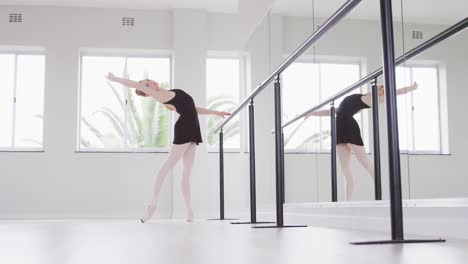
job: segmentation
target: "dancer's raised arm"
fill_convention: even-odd
[[[200,115],[215,115],[219,116],[223,118],[226,116],[231,115],[231,113],[227,112],[225,112],[213,110],[208,109],[200,107],[196,107],[197,113]]]
[[[396,90],[396,95],[402,95],[408,93],[417,89],[418,85],[415,81],[411,86],[400,88]],[[368,92],[362,96],[362,101],[370,107],[372,107],[372,92]],[[385,100],[384,94],[385,94],[383,85],[378,86],[378,97],[379,103],[383,103]]]
[[[142,83],[127,79],[123,78],[116,77],[113,73],[109,72],[105,77],[110,81],[119,83],[123,85],[124,86],[136,89],[150,96],[154,97],[153,95],[154,91]]]
[[[398,95],[402,95],[413,91],[417,89],[418,87],[418,85],[415,81],[411,86],[405,87],[398,89],[397,88],[396,94]]]
[[[306,119],[311,116],[329,116],[330,114],[330,110],[328,109],[324,110],[321,110],[312,112],[308,114],[303,118]]]

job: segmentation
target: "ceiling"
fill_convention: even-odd
[[[405,22],[436,24],[453,24],[468,16],[468,0],[392,0],[393,8],[394,20],[401,20],[401,3],[403,3],[403,17]],[[276,0],[272,9],[273,13],[278,13],[290,16],[312,16],[312,4],[314,3],[316,17],[327,18],[343,4],[347,1],[344,0]],[[348,18],[354,19],[377,20],[379,19],[380,12],[378,0],[364,0],[349,14]]]
[[[212,12],[235,13],[238,9],[238,0],[0,0],[0,5],[19,5],[42,6],[78,7],[116,8],[137,9],[166,10],[176,8],[190,8],[206,10]]]

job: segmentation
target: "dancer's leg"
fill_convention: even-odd
[[[374,168],[373,164],[369,158],[364,147],[365,146],[360,146],[352,144],[348,144],[352,151],[355,155],[360,164],[364,167],[368,174],[374,182]]]
[[[346,201],[351,200],[354,190],[354,179],[352,174],[351,165],[351,150],[348,146],[347,144],[338,144],[337,147],[337,152],[340,162],[341,168],[345,178],[346,182]]]
[[[162,185],[169,172],[171,171],[190,145],[190,143],[179,145],[172,145],[172,147],[168,159],[164,163],[160,169],[157,176],[154,186],[152,199],[147,208],[146,214],[141,218],[142,222],[145,222],[150,219],[156,208],[158,200]]]
[[[192,142],[182,157],[183,161],[183,172],[181,182],[181,188],[185,204],[187,211],[187,221],[192,223],[193,219],[193,210],[191,202],[191,192],[190,177],[196,152],[196,144]]]

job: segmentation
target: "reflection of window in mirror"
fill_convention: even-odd
[[[24,50],[19,51],[3,51],[0,55],[0,122],[2,129],[0,129],[0,150],[11,151],[41,151],[43,148],[43,120],[44,98],[45,56],[40,52]]]
[[[429,63],[422,62],[408,64],[396,68],[397,88],[408,86],[415,82],[418,84],[418,89],[405,95],[398,96],[398,110],[400,146],[401,151],[410,153],[421,154],[444,154],[448,153],[448,145],[446,95],[444,71],[440,65],[436,63]]]
[[[171,132],[171,114],[163,105],[158,103],[152,98],[137,96],[133,90],[107,81],[103,76],[108,72],[112,72],[122,77],[134,80],[152,79],[158,82],[163,89],[171,89],[171,56],[152,56],[136,53],[120,55],[106,51],[95,51],[82,53],[81,60],[80,103],[79,151],[116,151],[120,152],[149,151],[167,151],[170,142]]]
[[[243,59],[236,53],[230,54],[224,53],[222,54],[209,54],[206,63],[206,107],[211,109],[230,112],[236,108],[240,102],[240,98],[244,96],[242,89],[244,81]],[[223,130],[224,142],[223,146],[225,151],[239,151],[241,144],[241,122],[242,118],[241,115],[237,115],[228,123],[224,126]],[[218,151],[219,141],[219,134],[213,132],[222,119],[216,116],[207,116],[207,123],[208,127],[207,134],[207,145],[209,151]]]
[[[283,119],[286,121],[327,99],[354,83],[360,79],[362,66],[359,59],[343,57],[330,58],[317,56],[315,60],[312,58],[304,58],[292,64],[282,75],[283,91],[282,99],[283,103]],[[331,143],[330,136],[330,117],[318,117],[310,118],[304,122],[299,122],[291,128],[286,129],[285,134],[285,150],[291,152],[330,152]],[[360,125],[365,142],[369,142],[368,123],[364,111],[354,116]],[[334,101],[337,108],[344,97]],[[360,89],[351,93],[361,93]]]

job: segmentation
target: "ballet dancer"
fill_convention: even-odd
[[[190,175],[194,160],[196,151],[196,145],[202,142],[198,115],[216,115],[223,118],[231,113],[206,109],[196,106],[191,96],[182,90],[177,89],[165,90],[155,81],[147,79],[138,82],[114,76],[111,72],[104,76],[110,81],[119,83],[127,87],[134,88],[137,95],[145,97],[150,97],[163,104],[168,110],[175,111],[180,115],[174,126],[174,138],[168,158],[163,164],[158,173],[154,184],[152,198],[148,205],[144,214],[140,221],[145,224],[152,216],[156,209],[160,192],[164,181],[168,174],[175,166],[180,159],[182,159],[183,165],[183,170],[181,184],[181,188],[187,212],[187,222],[192,222],[194,217],[191,201]]]
[[[353,94],[345,97],[338,107],[336,114],[337,144],[336,148],[340,163],[346,182],[346,199],[347,201],[351,200],[354,190],[354,180],[351,168],[351,154],[354,153],[358,161],[364,168],[374,182],[374,172],[373,165],[366,152],[361,135],[359,126],[357,121],[352,117],[357,113],[363,109],[371,108],[372,104],[372,91],[365,94]],[[410,86],[398,89],[397,88],[396,95],[402,95],[414,91],[418,86],[416,82]],[[330,116],[330,110],[319,110],[321,111],[312,112],[305,116],[306,119],[311,116]],[[378,99],[379,103],[384,103],[384,87],[382,85],[378,87]]]

